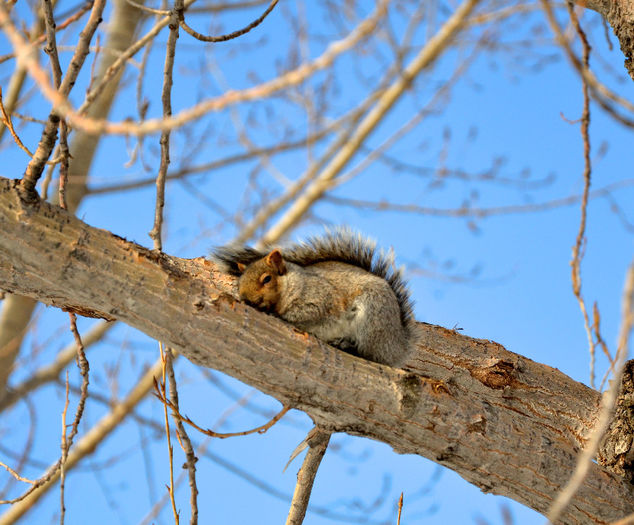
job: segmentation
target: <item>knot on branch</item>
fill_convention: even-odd
[[[617,399],[613,419],[604,437],[597,456],[598,463],[615,473],[634,483],[634,360],[630,360],[625,365],[619,393]]]
[[[493,389],[502,389],[513,384],[515,380],[514,374],[515,370],[513,363],[506,361],[500,360],[492,365],[485,367],[480,367],[471,371],[472,376],[486,386]]]

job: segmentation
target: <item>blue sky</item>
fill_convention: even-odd
[[[577,122],[582,110],[581,83],[543,29],[540,12],[489,28],[490,46],[481,50],[446,102],[390,150],[390,156],[414,167],[449,167],[477,174],[499,161],[498,175],[512,182],[468,182],[448,178],[438,182],[376,161],[355,178],[332,192],[336,197],[405,203],[436,208],[457,208],[466,200],[480,207],[540,203],[580,193],[583,187],[582,141]],[[465,335],[497,341],[512,351],[556,368],[588,385],[588,350],[581,315],[571,289],[569,261],[579,222],[579,204],[530,213],[511,213],[475,220],[393,212],[375,212],[321,202],[311,212],[311,219],[289,234],[292,240],[321,231],[323,223],[347,224],[395,250],[399,264],[405,264],[419,321],[461,328]],[[366,516],[374,503],[369,523],[395,523],[395,503],[402,490],[406,497],[402,523],[502,523],[501,507],[507,504],[517,525],[543,521],[537,513],[504,498],[484,494],[452,472],[420,457],[396,455],[387,445],[338,434],[320,468],[311,503],[348,516]],[[265,434],[212,442],[198,464],[200,523],[283,523],[289,502],[272,495],[267,487],[292,495],[299,459],[283,474],[287,458],[312,424],[305,415],[294,412]],[[66,492],[67,523],[139,523],[168,481],[164,436],[128,419],[92,457],[69,475]],[[293,39],[285,20],[297,7],[283,2],[260,27],[233,43],[201,45],[183,33],[178,42],[174,92],[174,112],[224,91],[224,82],[236,90],[273,77]],[[632,261],[632,228],[614,213],[608,200],[599,197],[589,202],[586,252],[582,268],[584,294],[589,305],[599,302],[604,338],[614,350],[620,317],[620,296],[626,268]],[[230,406],[234,410],[220,430],[236,431],[262,424],[266,416],[250,410],[260,408],[273,415],[279,403],[232,379],[213,373],[235,396],[227,395],[196,367],[182,359],[177,363],[182,411],[210,428]],[[167,185],[165,252],[191,258],[231,239],[237,232],[188,188],[177,182]],[[157,355],[156,343],[134,330],[120,325],[89,353],[92,391],[122,396]],[[87,222],[149,246],[155,193],[151,185],[140,190],[87,197],[77,215]],[[631,178],[631,132],[593,105],[591,129],[594,189]],[[222,111],[187,127],[192,136],[206,134],[202,142],[175,134],[172,147],[172,167],[206,162],[243,149],[235,139],[231,113]],[[91,175],[92,188],[154,175],[158,168],[158,136],[145,138],[146,172],[138,160],[125,168],[134,140],[115,137],[102,141]],[[273,145],[292,123],[298,136],[306,132],[307,115],[289,99],[275,99],[270,103],[235,108],[257,145]],[[448,78],[467,55],[463,48],[451,52],[417,80],[416,89],[400,102],[365,144],[370,148],[378,146],[428,101],[438,83]],[[337,118],[368,93],[361,74],[376,78],[384,64],[369,53],[344,57],[336,63],[337,84],[325,88],[330,105],[321,118]],[[39,411],[32,459],[23,474],[34,477],[58,456],[62,389],[47,387],[31,396]],[[30,332],[14,383],[51,359],[72,337],[65,329],[67,314],[41,306],[37,331]],[[249,161],[189,178],[196,189],[231,212],[244,203],[243,194],[257,165]],[[593,38],[593,53],[619,73],[620,79],[607,75],[601,61],[594,58],[609,85],[632,101],[633,85],[621,72],[623,58],[613,37],[614,50],[609,52],[597,14],[585,12],[582,20]],[[20,404],[2,419],[0,459],[14,465],[10,450],[20,450],[28,436],[29,414]],[[335,32],[334,23],[316,3],[305,14],[316,37],[307,45],[310,58],[319,55]],[[150,116],[159,116],[164,33],[152,51],[144,93],[151,101]],[[284,176],[294,181],[306,168],[309,157],[305,149],[272,157],[271,162]],[[1,177],[18,178],[25,168],[25,155],[3,139]],[[115,121],[135,115],[134,84],[137,72],[131,71],[111,117]],[[54,520],[60,502],[55,490],[23,522],[44,524]],[[249,202],[256,209],[266,192],[276,196],[282,189],[273,176],[262,173]],[[249,20],[254,12],[214,17],[214,29],[231,30]],[[631,185],[612,194],[629,220],[634,221]],[[136,412],[160,422],[163,413],[157,400],[148,397]],[[94,400],[88,404],[83,431],[105,413],[106,407]],[[294,94],[304,96],[314,90],[316,101],[325,76],[321,73]],[[23,140],[35,147],[40,127],[29,123],[20,129]],[[218,461],[218,456],[264,483],[258,488]],[[185,481],[178,489],[177,502],[187,520],[188,489]],[[44,118],[49,105],[33,99],[28,108]],[[0,83],[5,88],[13,63],[0,65]],[[424,26],[414,39],[410,56],[426,41]],[[319,525],[334,522],[312,512],[305,523]],[[172,523],[171,510],[166,505],[155,522]],[[394,33],[402,31],[407,17],[393,16]],[[248,393],[248,408],[235,407],[236,398]],[[87,82],[82,79],[73,94],[80,101]],[[364,18],[371,6],[355,6],[356,17]],[[607,363],[599,356],[596,375],[602,377]],[[207,20],[196,17],[197,27],[209,29]],[[78,384],[78,372],[71,368],[71,383]],[[389,57],[389,49],[379,46],[381,56]],[[312,154],[324,151],[326,144],[318,144]],[[483,31],[472,32],[465,46]],[[177,448],[176,467],[184,462]],[[94,321],[81,320],[84,331]],[[348,168],[364,158],[360,153]]]

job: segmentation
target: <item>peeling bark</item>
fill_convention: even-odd
[[[490,341],[473,339],[443,328],[420,323],[424,341],[403,371],[348,355],[297,331],[280,320],[237,302],[234,279],[220,273],[205,259],[185,260],[153,252],[103,230],[90,227],[65,211],[42,201],[34,204],[21,200],[14,181],[0,178],[0,288],[64,308],[84,309],[118,319],[175,348],[196,364],[217,369],[255,387],[285,403],[308,413],[321,428],[372,438],[389,444],[399,453],[416,454],[445,465],[486,492],[508,496],[544,514],[573,471],[577,455],[597,420],[601,395],[554,369],[513,353]],[[562,523],[611,523],[634,511],[634,491],[629,481],[593,463],[586,479],[562,517]]]

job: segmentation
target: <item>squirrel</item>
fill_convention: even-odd
[[[393,366],[401,366],[416,343],[417,335],[412,302],[400,269],[393,271],[393,258],[376,252],[375,243],[346,229],[340,229],[286,248],[276,248],[266,251],[230,245],[214,249],[213,257],[223,271],[239,277],[238,286],[240,299],[257,308],[277,315],[300,330],[307,332],[334,346],[372,361]]]

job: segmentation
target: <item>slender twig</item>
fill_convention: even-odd
[[[27,195],[32,195],[35,190],[35,186],[54,147],[57,139],[59,117],[51,113],[48,120],[41,138],[38,147],[27,166],[21,185]],[[50,63],[53,76],[53,85],[56,90],[60,89],[62,73],[58,55],[55,31],[55,23],[53,13],[53,9],[51,0],[43,0],[42,5],[44,14],[46,45],[44,49],[50,58]]]
[[[54,362],[37,370],[29,377],[16,386],[12,387],[0,401],[0,412],[4,411],[36,389],[48,383],[56,380],[60,374],[77,355],[78,349],[76,342],[69,345],[58,353]],[[102,339],[105,335],[116,323],[103,321],[94,325],[87,334],[82,337],[83,344],[87,347],[96,343]]]
[[[163,118],[168,118],[172,116],[171,93],[173,82],[173,71],[175,55],[176,42],[179,36],[179,29],[178,22],[183,16],[184,5],[183,0],[175,0],[174,7],[170,16],[171,21],[169,25],[170,31],[166,48],[162,94]],[[166,175],[170,160],[170,130],[163,130],[160,140],[161,154],[161,160],[156,182],[156,198],[154,224],[149,234],[154,244],[154,249],[158,251],[162,250],[162,237],[163,211],[165,203],[165,187]]]
[[[285,405],[282,410],[266,423],[255,428],[243,431],[227,433],[219,433],[208,429],[204,429],[191,420],[190,418],[181,414],[176,406],[169,400],[165,396],[164,390],[163,386],[156,384],[154,394],[165,406],[173,410],[173,416],[177,419],[186,423],[207,436],[217,438],[223,439],[257,433],[263,434],[282,418],[291,408]]]
[[[397,521],[397,525],[400,525],[401,520],[401,516],[403,507],[403,493],[402,491],[398,502],[398,510]]]
[[[170,181],[180,179],[198,173],[215,170],[238,163],[249,161],[255,156],[268,156],[304,147],[308,141],[312,143],[328,138],[329,134],[341,127],[344,123],[356,119],[361,112],[359,107],[347,113],[316,132],[299,138],[295,140],[254,148],[250,151],[232,155],[196,166],[188,167],[167,174],[166,179]],[[156,177],[148,177],[143,179],[130,182],[87,189],[87,194],[98,194],[129,190],[147,186],[156,182]],[[137,98],[141,120],[145,119],[145,105],[139,104],[140,96]]]
[[[132,0],[126,0],[128,4],[149,14],[164,16],[170,16],[170,10],[162,10],[149,7],[138,3]]]
[[[198,522],[198,505],[197,501],[198,491],[196,481],[196,463],[198,460],[190,439],[181,420],[175,417],[176,423],[176,435],[186,457],[186,461],[184,465],[187,469],[188,473],[190,489],[190,506],[191,512],[190,521],[191,525],[196,525]],[[169,382],[170,398],[170,403],[178,409],[179,403],[177,387],[173,365],[173,354],[171,348],[166,348],[165,352],[167,377]]]
[[[422,206],[415,204],[404,204],[337,197],[327,194],[324,199],[335,204],[360,208],[370,209],[374,211],[386,211],[412,213],[437,217],[462,217],[485,218],[502,215],[535,212],[546,211],[576,204],[582,200],[584,194],[577,194],[541,203],[533,204],[499,206],[488,208],[462,206],[455,208],[438,208]],[[631,179],[610,184],[590,192],[589,199],[601,198],[610,195],[613,191],[634,185],[634,179]]]
[[[555,523],[563,513],[583,482],[597,452],[604,434],[611,421],[621,383],[625,363],[627,358],[630,335],[634,326],[634,261],[628,269],[623,290],[622,309],[622,316],[616,355],[615,371],[610,387],[603,395],[597,422],[588,439],[585,447],[578,458],[574,472],[566,485],[557,496],[547,515],[549,523]]]
[[[55,28],[55,32],[58,32],[68,27],[72,23],[78,20],[88,11],[92,8],[93,2],[88,0],[75,14],[70,15],[67,19],[60,23],[56,24]],[[46,34],[44,34],[39,36],[33,40],[33,44],[38,45],[44,42],[47,38]],[[0,64],[8,60],[16,57],[15,53],[9,53],[11,54],[4,55],[0,57]]]
[[[234,39],[247,33],[262,23],[277,4],[279,0],[272,0],[269,6],[261,16],[243,28],[228,34],[217,36],[207,36],[197,32],[193,29],[185,22],[184,17],[180,20],[181,27],[189,34],[200,41],[207,42],[222,42]]]
[[[45,16],[47,27],[47,48],[53,67],[54,85],[50,86],[47,76],[43,71],[34,79],[40,84],[40,88],[54,92],[56,99],[66,99],[75,82],[89,51],[89,44],[99,24],[101,23],[105,0],[94,0],[89,20],[81,33],[71,60],[63,80],[58,84],[59,63],[55,66],[57,55],[53,18]],[[57,129],[60,119],[56,107],[49,117],[37,148],[25,171],[21,184],[22,188],[28,196],[33,196],[36,184],[53,149],[57,138]],[[14,27],[4,6],[0,4],[0,23],[4,24],[5,31],[9,34],[13,34]],[[32,45],[22,42],[23,55],[28,56],[27,61],[35,60]],[[18,46],[15,51],[20,55],[20,47]],[[48,2],[44,2],[45,8]]]
[[[372,33],[384,15],[389,0],[382,0],[372,14],[364,20],[342,40],[331,43],[323,54],[312,61],[262,84],[242,91],[231,91],[219,97],[206,100],[171,117],[146,120],[140,124],[127,121],[111,122],[101,119],[88,118],[82,115],[84,108],[97,96],[111,76],[122,66],[127,57],[135,53],[151,41],[158,32],[169,23],[169,18],[164,19],[126,51],[122,55],[111,67],[93,93],[87,95],[85,102],[79,110],[74,110],[68,99],[52,88],[45,72],[34,55],[32,48],[12,22],[4,5],[0,1],[0,21],[8,39],[14,47],[19,60],[28,70],[44,96],[52,102],[57,112],[66,118],[71,125],[92,134],[104,133],[130,135],[143,135],[177,128],[210,112],[219,111],[230,105],[272,96],[279,91],[302,83],[310,76],[332,65],[339,56],[353,47]],[[186,8],[193,0],[188,0],[184,4]]]
[[[58,195],[60,208],[67,209],[66,194],[66,188],[68,180],[68,173],[70,154],[68,144],[68,127],[65,120],[61,119],[60,123],[59,146],[61,159],[60,160],[59,182]]]
[[[175,491],[174,478],[173,453],[173,447],[171,443],[171,435],[169,423],[169,419],[167,409],[167,404],[164,404],[164,413],[165,431],[167,443],[169,464],[169,476],[170,482],[166,487],[169,494],[175,523],[177,525],[179,524],[179,513],[176,506],[174,491]],[[162,365],[162,379],[160,387],[161,395],[166,399],[166,378],[167,362],[162,342],[159,342],[160,357]],[[154,380],[155,388],[157,385],[155,377]]]
[[[634,120],[617,114],[611,104],[612,103],[617,105],[629,112],[634,112],[634,104],[630,101],[618,95],[601,83],[590,69],[584,67],[583,61],[577,57],[564,33],[556,20],[552,7],[549,0],[541,0],[542,6],[547,16],[549,24],[555,33],[556,39],[564,50],[570,62],[591,88],[595,101],[605,110],[622,123],[630,127],[634,126]]]
[[[31,484],[35,484],[37,482],[21,476],[14,470],[10,467],[4,463],[0,461],[0,467],[2,467],[6,470],[16,479],[23,482]]]
[[[318,430],[316,426],[316,432],[308,441],[309,448],[304,459],[302,466],[297,475],[297,481],[288,516],[286,521],[286,525],[300,525],[303,523],[315,479],[319,466],[326,451],[331,436],[330,432]]]
[[[74,420],[72,426],[71,432],[68,440],[70,448],[74,438],[78,432],[78,426],[83,414],[88,393],[89,377],[89,363],[86,357],[84,346],[78,331],[76,324],[76,314],[69,312],[70,323],[70,327],[74,337],[77,352],[76,361],[82,377],[80,396],[78,403]]]
[[[385,117],[393,106],[409,88],[412,82],[420,72],[431,65],[454,41],[454,36],[460,31],[479,0],[465,0],[438,31],[417,54],[394,82],[383,92],[373,108],[361,121],[350,138],[323,170],[315,180],[294,203],[280,220],[266,232],[262,239],[264,243],[273,242],[283,236],[293,224],[296,224],[312,205],[331,185],[332,180],[341,172],[369,135]]]
[[[93,453],[96,447],[112,432],[116,429],[124,418],[129,414],[147,394],[154,384],[154,378],[161,373],[162,365],[161,360],[157,360],[138,380],[126,398],[122,401],[111,406],[109,413],[90,429],[70,452],[66,464],[67,471],[72,468],[83,458]],[[40,479],[34,486],[18,498],[0,501],[0,504],[11,504],[8,510],[0,516],[0,525],[8,525],[13,524],[30,509],[34,506],[36,502],[52,488],[59,478],[59,461],[48,469],[47,474]]]
[[[15,130],[10,116],[7,112],[4,106],[2,96],[2,89],[0,85],[0,113],[2,121],[10,133],[17,145],[31,157],[34,156],[29,150],[22,142],[17,134]]]
[[[66,432],[67,432],[66,421],[66,417],[69,404],[69,389],[68,372],[66,373],[65,390],[65,403],[62,415],[62,426],[61,449],[60,476],[60,525],[64,525],[65,513],[65,501],[64,497],[65,493],[65,475],[66,477],[65,465],[67,460],[69,449]]]
[[[572,288],[582,314],[585,329],[588,342],[590,357],[590,386],[595,389],[595,375],[596,345],[593,336],[586,304],[581,291],[582,286],[581,265],[586,239],[585,235],[587,218],[587,210],[591,181],[590,141],[589,136],[590,112],[590,100],[587,80],[582,75],[582,88],[584,100],[581,122],[581,130],[584,147],[584,170],[583,174],[584,182],[583,196],[581,201],[580,220],[576,239],[573,247],[571,264],[571,274]],[[583,48],[583,68],[589,69],[589,63],[590,45],[580,25],[572,4],[567,4],[572,22],[582,42]]]

